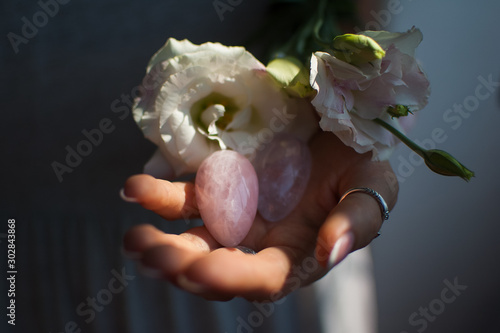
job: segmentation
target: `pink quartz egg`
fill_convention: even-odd
[[[202,162],[197,172],[195,183],[196,198],[200,214],[208,231],[222,246],[233,247],[239,244],[249,232],[256,214],[258,201],[258,181],[256,173],[248,159],[235,151],[227,150],[221,150],[212,154]]]
[[[273,222],[281,220],[290,214],[300,201],[306,189],[310,176],[312,164],[312,160],[308,145],[290,135],[280,135],[271,142],[266,145],[262,151],[258,153],[254,161],[255,169],[259,179],[259,191],[258,210],[261,216],[267,220]]]

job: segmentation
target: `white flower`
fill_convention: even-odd
[[[412,112],[422,109],[427,103],[429,92],[429,82],[414,58],[414,51],[423,38],[420,30],[413,28],[405,33],[391,33],[383,31],[366,31],[361,33],[377,42],[385,52],[385,57],[355,66],[324,52],[316,52],[311,59],[311,69],[310,84],[318,92],[312,103],[321,116],[320,126],[324,130],[334,132],[345,144],[354,148],[358,153],[373,152],[373,158],[382,160],[388,158],[397,139],[388,131],[372,121],[376,118],[380,118],[404,133],[412,119],[404,116],[394,120],[387,112],[388,107],[405,106]]]
[[[141,97],[137,99],[134,108],[134,118],[148,139],[158,146],[157,152],[145,167],[145,172],[167,178],[195,172],[203,160],[214,151],[222,149],[234,149],[247,156],[252,155],[259,144],[265,143],[277,132],[294,132],[296,136],[306,141],[318,127],[311,107],[303,100],[288,97],[266,71],[266,67],[242,47],[227,47],[217,43],[205,43],[197,46],[186,40],[180,41],[170,38],[167,42],[150,60],[141,90]]]

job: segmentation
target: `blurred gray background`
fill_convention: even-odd
[[[375,15],[393,31],[404,31],[414,25],[422,30],[424,39],[417,51],[417,56],[429,78],[432,91],[428,106],[419,113],[417,125],[410,135],[413,139],[430,144],[435,130],[441,128],[442,143],[435,143],[437,147],[449,151],[477,174],[469,184],[459,179],[435,176],[423,165],[416,166],[418,159],[412,159],[409,149],[400,146],[391,159],[393,167],[401,179],[399,200],[389,220],[382,229],[382,236],[373,243],[381,332],[500,332],[500,270],[499,265],[500,243],[497,237],[500,233],[499,177],[500,148],[500,110],[499,105],[500,83],[500,45],[498,41],[500,1],[458,1],[402,0],[396,14],[392,14],[390,19]],[[468,286],[454,301],[442,308],[439,302],[445,279],[453,282],[456,277],[459,284]],[[480,77],[498,83],[491,91],[477,86],[484,85]],[[440,315],[434,315],[429,309],[429,320],[420,313],[420,308],[430,308]],[[415,311],[417,315],[412,325],[409,318]],[[463,113],[455,112],[462,105]]]
[[[256,308],[243,302],[217,303],[218,313],[212,313],[214,306],[138,274],[132,264],[119,254],[123,232],[136,223],[151,222],[174,233],[187,227],[183,222],[165,225],[161,220],[138,207],[122,202],[117,194],[127,176],[140,172],[154,147],[144,139],[131,118],[111,111],[114,100],[121,106],[141,80],[149,57],[170,37],[188,38],[194,42],[219,41],[228,45],[240,44],[261,20],[263,11],[270,1],[243,0],[220,20],[211,1],[73,1],[60,5],[56,13],[14,51],[7,37],[9,31],[21,35],[24,17],[31,21],[42,8],[34,1],[3,1],[0,5],[1,47],[0,105],[2,112],[0,149],[2,153],[0,207],[2,221],[0,232],[5,234],[7,218],[15,218],[17,222],[18,294],[18,331],[62,331],[67,323],[74,320],[84,331],[154,332],[160,327],[180,327],[201,331],[215,322],[224,323],[217,331],[234,330],[234,318],[251,313]],[[425,39],[416,53],[431,82],[432,92],[429,104],[418,116],[419,120],[410,137],[428,143],[434,131],[441,131],[439,147],[449,151],[477,173],[469,184],[459,179],[436,176],[414,159],[406,147],[398,148],[391,161],[401,181],[399,202],[382,230],[382,236],[373,243],[379,310],[379,332],[500,332],[500,271],[498,267],[500,216],[498,167],[500,134],[499,87],[477,88],[485,80],[500,81],[498,22],[500,3],[488,1],[460,1],[403,0],[390,2],[366,17],[388,30],[404,31],[415,25],[422,30]],[[96,319],[88,324],[74,312],[77,305],[103,288],[112,276],[110,271],[123,269],[137,278],[126,293],[118,294]],[[84,137],[81,130],[96,128],[104,117],[110,119],[115,128],[60,182],[50,165],[55,161],[64,162],[67,146],[75,148]],[[271,331],[276,322],[289,322],[282,328],[287,332],[315,331],[312,327],[300,327],[306,314],[296,313],[301,299],[292,297],[261,327]],[[448,304],[441,300],[447,282],[455,281],[468,287]],[[168,305],[162,309],[146,306],[149,302]],[[461,114],[453,111],[455,105],[465,105]],[[182,299],[186,302],[171,304],[168,299]],[[427,318],[420,313],[429,307]],[[6,284],[0,283],[2,296]]]

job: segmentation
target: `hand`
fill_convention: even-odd
[[[332,133],[321,132],[311,139],[310,146],[313,159],[312,174],[306,191],[301,201],[291,214],[281,221],[272,223],[264,220],[258,214],[249,233],[241,244],[256,251],[256,255],[246,254],[236,249],[220,247],[204,226],[193,228],[180,235],[167,234],[149,225],[139,225],[129,230],[124,237],[124,249],[138,258],[144,267],[181,288],[209,299],[226,300],[239,296],[252,300],[268,300],[275,301],[296,289],[316,281],[342,260],[350,252],[368,245],[377,235],[382,223],[381,211],[376,199],[364,193],[352,193],[339,204],[340,196],[352,187],[369,187],[380,193],[391,210],[396,201],[398,189],[396,178],[388,162],[371,162],[371,154],[358,154],[352,149],[346,146]],[[147,175],[137,175],[129,178],[124,187],[125,196],[168,220],[199,217],[193,183],[172,182],[156,179]]]

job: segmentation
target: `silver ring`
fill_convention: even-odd
[[[256,255],[256,253],[253,249],[243,246],[239,246],[235,247],[235,248],[246,254],[249,254]]]
[[[387,205],[385,201],[381,195],[373,189],[365,187],[361,187],[359,188],[352,188],[347,191],[340,199],[338,203],[342,202],[342,200],[346,198],[348,195],[356,192],[360,192],[368,194],[374,198],[380,206],[383,220],[387,220],[389,217],[389,210]]]

